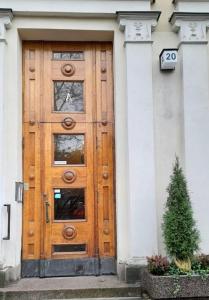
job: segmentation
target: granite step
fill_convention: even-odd
[[[0,288],[0,300],[49,300],[56,299],[88,299],[95,298],[107,300],[111,299],[112,300],[139,300],[141,296],[141,288],[139,283],[133,284],[128,284],[118,280],[117,276],[85,276],[81,277],[62,277],[52,278],[33,278],[23,279],[4,288]]]

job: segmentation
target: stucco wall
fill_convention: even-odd
[[[200,251],[207,251],[208,248],[207,235],[205,224],[207,218],[204,213],[206,210],[207,204],[198,203],[197,199],[199,193],[191,179],[191,174],[188,173],[188,165],[185,165],[188,154],[185,150],[185,120],[190,112],[184,111],[184,104],[183,85],[183,61],[180,43],[180,39],[178,34],[173,32],[171,25],[168,21],[173,11],[194,12],[209,12],[209,5],[208,1],[201,2],[189,1],[177,1],[176,6],[169,1],[158,0],[152,8],[162,10],[162,14],[157,28],[153,35],[154,42],[153,45],[153,65],[155,121],[156,163],[156,183],[157,190],[156,195],[157,199],[158,221],[158,230],[159,252],[165,254],[161,228],[163,211],[167,196],[166,189],[168,185],[174,159],[176,154],[179,156],[183,168],[187,177],[190,195],[194,211],[194,215],[197,225],[200,230],[201,241],[200,246]],[[163,48],[179,48],[178,63],[174,72],[159,72],[159,54]],[[193,159],[191,155],[190,160],[195,160],[198,165],[202,164],[203,157],[193,155]],[[191,70],[196,71],[192,67],[192,60],[199,61],[199,67],[202,66],[197,54],[194,58],[190,57]],[[198,183],[198,175],[195,175],[194,168],[192,177],[197,176],[195,180]],[[203,84],[197,80],[195,84],[200,86]],[[208,59],[205,59],[205,63],[208,67]],[[208,86],[207,79],[203,85]],[[193,99],[191,97],[190,101],[192,106]],[[205,172],[201,168],[200,173]],[[194,49],[199,46],[193,45]],[[209,54],[207,44],[207,53]],[[190,149],[191,153],[195,151]],[[204,148],[207,149],[206,143]],[[207,78],[207,73],[204,77]],[[189,83],[189,78],[186,79]],[[191,120],[191,127],[193,121]]]
[[[171,25],[168,21],[174,9],[174,6],[171,1],[158,0],[153,6],[153,9],[163,11],[157,27],[153,35],[153,83],[155,130],[155,142],[156,182],[156,194],[158,223],[158,243],[159,253],[165,254],[161,229],[163,210],[164,210],[167,194],[166,190],[169,182],[173,164],[175,159],[175,155],[178,155],[182,161],[184,151],[183,136],[183,106],[181,96],[181,78],[180,61],[178,63],[175,71],[167,72],[160,71],[159,66],[159,55],[164,48],[177,48],[179,43],[178,35],[172,31]]]

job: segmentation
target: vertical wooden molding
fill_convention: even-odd
[[[23,93],[24,97],[23,101],[23,125],[24,145],[23,166],[25,189],[24,194],[23,217],[23,259],[40,259],[40,210],[41,212],[40,203],[41,199],[40,198],[40,131],[39,127],[40,115],[40,96],[41,92],[40,88],[41,60],[41,53],[42,49],[40,43],[25,42],[23,45],[23,76],[24,80],[23,85]]]
[[[114,181],[114,128],[113,98],[112,67],[112,45],[108,42],[103,44],[97,45],[96,56],[96,70],[97,114],[97,138],[99,145],[97,152],[97,161],[98,185],[99,197],[98,210],[99,244],[99,253],[101,257],[115,257],[115,226]]]

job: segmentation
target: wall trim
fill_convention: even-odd
[[[87,18],[115,18],[115,15],[118,8],[122,10],[143,10],[147,9],[151,10],[151,5],[155,3],[155,0],[99,0],[82,0],[78,1],[72,0],[67,1],[61,0],[59,1],[59,5],[53,0],[52,3],[47,0],[32,1],[28,1],[29,7],[25,7],[25,0],[14,0],[10,2],[11,8],[12,6],[14,16],[27,16],[34,17],[32,16],[45,17],[64,17]]]
[[[173,12],[170,18],[169,17],[169,22],[173,25],[176,21],[180,20],[189,21],[208,21],[209,19],[209,13],[205,12]]]
[[[187,3],[191,2],[193,2],[191,3],[195,2],[199,4],[199,2],[209,2],[208,0],[172,0],[172,2],[175,6],[176,5],[180,2],[189,2]]]

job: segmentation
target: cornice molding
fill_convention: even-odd
[[[58,1],[54,0],[36,0],[38,1],[30,0],[27,1],[23,0],[12,0],[12,7],[14,16],[29,16],[52,17],[64,17],[87,18],[115,18],[115,14],[117,10],[130,10],[128,11],[137,10],[149,10],[151,5],[154,4],[155,0],[62,0]],[[7,1],[3,0],[3,2],[1,6],[7,9]]]
[[[161,13],[161,11],[118,11],[116,12],[119,17],[121,16],[122,17],[126,17],[132,19],[138,17],[136,18],[151,19],[155,18],[158,21],[160,17]]]
[[[201,12],[173,12],[173,13],[170,18],[169,21],[171,24],[171,25],[175,25],[176,22],[181,21],[209,21],[209,13]]]
[[[176,5],[180,2],[194,3],[195,1],[196,3],[203,2],[208,2],[209,4],[209,0],[172,0],[172,2],[175,6]]]
[[[155,28],[160,17],[161,13],[160,11],[152,11],[130,12],[125,12],[119,11],[121,12],[117,12],[118,20],[119,24],[119,28],[121,31],[125,31],[125,43],[148,43],[152,42],[151,35],[151,33]]]

